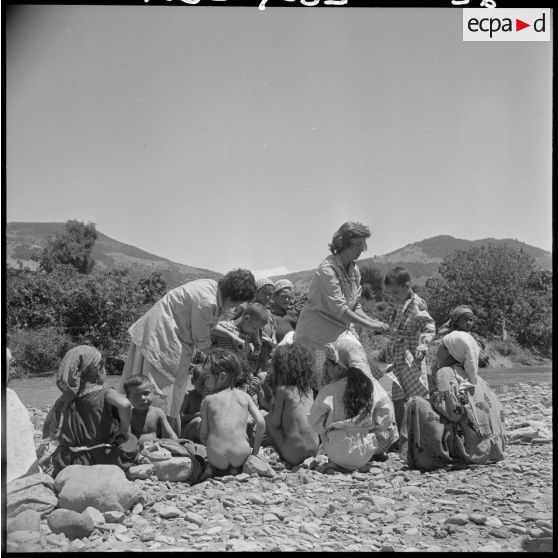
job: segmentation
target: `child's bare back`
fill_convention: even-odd
[[[299,464],[308,457],[316,455],[319,445],[319,440],[317,436],[312,430],[308,422],[307,415],[313,403],[312,391],[308,389],[308,393],[301,397],[296,388],[284,386],[277,387],[275,403],[266,417],[266,423],[268,434],[283,459],[289,463],[295,465]]]
[[[251,397],[245,392],[235,388],[229,388],[208,396],[203,400],[201,409],[202,423],[200,429],[200,438],[206,441],[207,458],[211,465],[219,469],[226,469],[230,466],[235,467],[240,467],[252,451],[247,438],[247,427],[251,406],[255,406]]]

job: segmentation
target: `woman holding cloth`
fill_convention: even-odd
[[[329,247],[332,254],[323,260],[314,274],[308,293],[308,299],[299,317],[295,332],[296,341],[305,345],[313,350],[315,363],[315,381],[313,387],[317,391],[323,386],[323,367],[325,359],[325,345],[334,342],[343,331],[350,329],[356,335],[354,324],[374,331],[385,332],[389,331],[389,326],[383,322],[373,319],[363,311],[359,301],[361,290],[361,276],[356,261],[367,247],[367,239],[371,235],[369,227],[358,222],[345,222],[335,233]]]

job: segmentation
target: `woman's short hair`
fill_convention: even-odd
[[[337,254],[351,245],[351,240],[355,238],[369,238],[371,234],[369,227],[359,222],[344,222],[341,226],[333,235],[332,241],[329,245],[329,249],[333,254]]]
[[[227,298],[236,302],[244,302],[252,299],[256,290],[256,285],[254,276],[248,269],[234,269],[221,278],[218,282],[220,292],[223,300]]]

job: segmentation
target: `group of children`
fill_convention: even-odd
[[[193,389],[186,394],[180,412],[180,425],[172,425],[163,411],[152,405],[150,384],[147,378],[140,375],[132,376],[124,383],[125,397],[104,385],[105,373],[102,355],[93,347],[81,346],[68,351],[61,364],[56,384],[64,393],[53,408],[54,434],[60,444],[53,458],[55,472],[72,463],[116,463],[126,467],[125,441],[133,437],[141,447],[157,439],[188,439],[206,445],[207,465],[201,480],[216,474],[237,473],[250,454],[257,456],[263,443],[273,445],[285,462],[297,465],[321,452],[327,455],[333,467],[343,470],[357,470],[375,457],[381,459],[390,448],[395,448],[404,413],[403,401],[415,395],[428,398],[429,386],[425,360],[426,349],[435,335],[435,324],[427,311],[425,302],[412,291],[410,275],[402,268],[396,268],[386,275],[385,286],[398,302],[388,349],[388,373],[393,385],[389,394],[372,374],[365,352],[354,331],[347,331],[326,347],[325,375],[329,383],[318,392],[312,390],[313,362],[311,351],[295,341],[276,344],[273,321],[270,311],[272,284],[268,279],[259,282],[254,301],[244,305],[228,320],[220,322],[211,334],[212,347],[190,365]],[[473,323],[462,321],[464,330]]]

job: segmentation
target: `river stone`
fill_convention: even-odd
[[[90,516],[94,523],[95,524],[104,524],[106,520],[105,519],[104,515],[97,509],[91,506],[90,506],[85,509],[83,513],[84,513]]]
[[[101,512],[112,511],[125,512],[141,498],[141,491],[131,482],[127,480],[124,471],[115,465],[72,465],[63,469],[57,476],[54,483],[54,489],[58,493],[59,505],[63,508],[81,512],[91,505]]]
[[[9,533],[7,538],[8,542],[12,543],[16,545],[21,545],[21,544],[40,540],[40,534],[38,531],[22,530],[14,531]]]
[[[93,520],[88,514],[66,509],[57,509],[52,512],[48,519],[48,524],[53,533],[62,533],[70,539],[87,537],[93,532],[94,526]]]
[[[268,477],[273,477],[277,474],[269,464],[258,457],[251,454],[244,463],[243,468],[243,472],[250,475],[256,472],[259,476]]]
[[[126,515],[122,512],[114,510],[110,510],[103,513],[104,518],[107,523],[120,523],[124,520],[125,516]]]
[[[7,524],[7,533],[18,531],[33,531],[40,532],[41,516],[36,510],[25,510],[12,519],[8,519]]]
[[[455,525],[459,525],[461,526],[466,525],[469,521],[467,514],[456,514],[456,515],[449,517],[445,520],[445,524]]]
[[[130,480],[137,480],[135,479],[143,480],[147,479],[154,474],[154,465],[151,463],[147,464],[142,464],[130,467],[128,471],[127,475]]]
[[[170,457],[172,458],[154,463],[154,472],[158,479],[162,481],[170,481],[172,482],[185,481],[189,479],[192,473],[192,463],[190,457]]]

